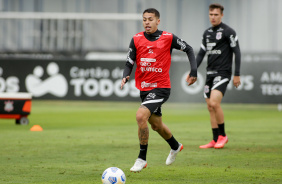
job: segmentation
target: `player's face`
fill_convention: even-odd
[[[160,19],[156,17],[154,13],[147,13],[147,12],[143,14],[143,26],[145,30],[145,31],[147,34],[151,34],[155,32],[158,28],[159,22],[160,24]]]
[[[216,26],[220,24],[221,22],[221,20],[223,16],[223,14],[219,8],[216,8],[212,10],[209,10],[209,15],[210,23],[213,25],[211,26]]]

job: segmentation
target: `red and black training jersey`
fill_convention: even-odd
[[[136,50],[136,63],[137,67],[135,73],[135,84],[138,89],[142,91],[146,91],[151,90],[155,88],[171,88],[170,82],[169,71],[171,63],[171,55],[170,50],[172,39],[172,34],[164,31],[163,32],[159,39],[152,42],[146,39],[143,32],[141,32],[133,36],[133,38]]]
[[[137,33],[132,39],[130,45],[124,72],[122,77],[130,76],[134,63],[136,63],[135,79],[136,87],[141,91],[147,91],[151,90],[155,88],[171,88],[169,72],[171,63],[171,53],[173,48],[186,52],[190,62],[191,70],[190,75],[197,78],[197,67],[193,50],[187,43],[173,34],[163,31],[157,30],[156,32],[150,35],[144,32]]]

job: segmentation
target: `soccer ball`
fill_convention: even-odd
[[[120,169],[116,167],[109,167],[111,168],[107,168],[103,173],[102,176],[101,180],[102,178],[102,183],[105,184],[125,184],[126,180],[126,177],[123,171]]]

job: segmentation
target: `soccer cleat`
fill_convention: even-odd
[[[136,159],[134,166],[129,170],[132,172],[140,172],[142,169],[147,167],[147,161],[146,161],[142,159],[138,158],[139,159]]]
[[[166,160],[166,165],[171,165],[175,160],[178,153],[179,152],[183,149],[183,145],[180,143],[179,142],[179,146],[177,150],[173,150],[172,148]]]
[[[214,148],[214,147],[216,143],[213,139],[212,141],[205,145],[202,145],[198,147],[202,149],[210,148]]]
[[[224,147],[224,146],[228,141],[228,140],[227,136],[224,136],[220,135],[219,134],[218,139],[215,145],[214,144],[214,148],[219,149]]]

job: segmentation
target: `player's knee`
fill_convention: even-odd
[[[157,131],[160,129],[160,126],[159,126],[152,124],[151,125],[152,130]]]
[[[220,104],[218,102],[214,101],[210,101],[210,103],[208,105],[208,109],[210,110],[214,110],[218,108]]]
[[[143,114],[141,113],[137,113],[136,116],[136,120],[139,126],[140,123],[140,125],[144,123],[147,123],[148,118]]]
[[[213,111],[213,110],[212,106],[208,104],[207,107],[208,111],[211,111],[209,112]]]

